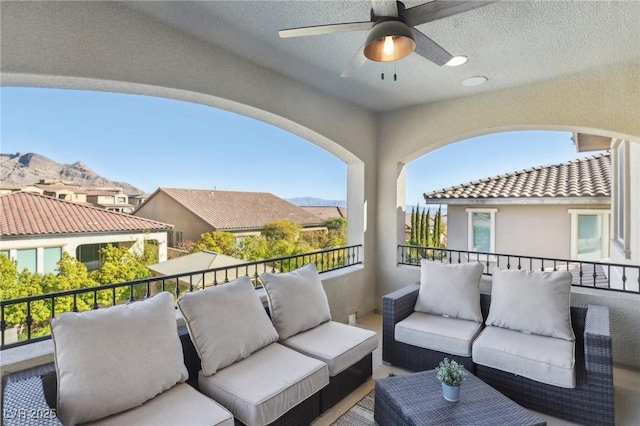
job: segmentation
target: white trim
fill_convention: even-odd
[[[630,235],[631,231],[630,190],[630,153],[629,142],[625,140],[615,140],[612,145],[612,221],[612,233],[611,237],[614,244],[620,248],[625,258],[631,259]],[[618,156],[619,150],[623,150],[624,156],[624,176],[620,180],[620,166]],[[621,214],[624,227],[620,236],[620,220]],[[620,212],[620,197],[624,202],[623,206],[624,211]],[[622,195],[619,188],[621,181],[624,186],[622,189]]]
[[[480,206],[487,205],[594,205],[611,204],[611,197],[600,196],[598,197],[532,197],[494,198],[470,198],[448,199],[429,199],[430,204],[457,205],[476,205]]]
[[[597,215],[601,216],[602,224],[601,222],[602,232],[602,259],[608,259],[610,255],[610,248],[609,243],[610,239],[609,235],[610,231],[610,219],[611,211],[603,209],[568,209],[568,212],[571,216],[571,230],[570,234],[571,254],[571,259],[578,259],[578,248],[577,244],[578,238],[578,215]]]
[[[468,251],[476,251],[474,247],[473,240],[473,213],[490,213],[490,245],[489,252],[495,252],[495,215],[498,209],[492,208],[468,208],[464,210],[468,213],[467,235],[468,239]]]

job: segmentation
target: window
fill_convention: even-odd
[[[175,235],[176,239],[175,243],[177,247],[180,247],[182,245],[183,241],[183,232],[176,232]]]
[[[10,259],[10,251],[8,250],[0,250],[0,255],[4,255],[8,258],[6,259]]]
[[[34,249],[21,249],[17,250],[17,269],[19,273],[24,269],[28,269],[30,272],[37,273],[37,249],[33,248]]]
[[[617,246],[623,250],[625,257],[630,258],[630,212],[629,201],[630,197],[629,188],[629,146],[628,141],[616,141],[613,146],[613,218],[614,222],[613,227],[613,240]]]
[[[57,271],[58,267],[57,263],[62,256],[62,247],[48,247],[44,249],[44,256],[43,273],[52,273]]]
[[[120,203],[126,203],[126,197],[117,197],[117,202]]]
[[[466,209],[468,216],[468,250],[480,252],[495,252],[495,215],[497,209],[474,209]]]
[[[573,259],[589,261],[607,259],[609,256],[609,220],[610,211],[606,210],[587,209],[578,210],[571,209],[568,211],[571,215],[571,256]]]
[[[89,271],[95,270],[100,268],[101,264],[101,250],[107,246],[107,245],[111,245],[117,247],[121,247],[120,243],[108,243],[104,244],[91,244],[81,245],[77,247],[76,254],[76,258],[86,266]]]

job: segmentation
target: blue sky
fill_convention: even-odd
[[[172,187],[213,188],[228,190],[267,191],[284,198],[304,196],[341,200],[346,198],[346,165],[335,156],[297,136],[265,123],[233,113],[195,104],[153,97],[82,91],[5,87],[0,90],[0,149],[2,153],[35,152],[62,163],[84,162],[96,172],[113,180],[125,181],[151,193],[159,186]],[[481,137],[446,146],[417,159],[407,166],[407,204],[423,203],[423,192],[536,165],[556,163],[588,155],[576,153],[568,132],[510,132]]]

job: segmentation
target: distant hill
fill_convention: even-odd
[[[332,206],[347,207],[346,200],[330,200],[312,197],[296,197],[294,198],[286,199],[290,202],[298,206]]]
[[[37,183],[42,179],[53,180],[58,180],[86,187],[121,187],[126,194],[144,194],[142,190],[126,182],[113,181],[99,175],[82,162],[78,161],[72,164],[62,164],[41,155],[34,153],[18,154],[0,154],[0,179],[7,183],[22,185],[29,185]]]

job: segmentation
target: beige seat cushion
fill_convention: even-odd
[[[185,426],[200,426],[204,425],[219,426],[234,426],[233,415],[222,406],[185,383],[180,383],[138,407],[120,413],[85,425],[94,426],[130,426],[139,425],[172,426],[178,425]]]
[[[473,341],[482,329],[482,324],[478,322],[427,314],[420,312],[415,312],[395,325],[395,340],[407,344],[459,356],[471,357],[471,348]]]
[[[271,316],[281,340],[284,340],[296,334],[310,329],[320,324],[331,320],[330,310],[326,294],[315,265],[311,263],[288,273],[263,273],[261,279],[267,292]]]
[[[183,353],[177,330],[173,296],[166,291],[143,301],[80,313],[71,312],[60,314],[52,320],[52,332],[58,384],[57,415],[65,425],[73,425],[103,418],[139,406],[159,394],[186,380],[188,375],[184,362]]]
[[[531,334],[491,326],[485,328],[473,345],[473,361],[478,364],[508,372],[551,385],[567,388],[575,388],[575,343],[568,340]]]
[[[326,364],[285,347],[277,343],[273,343],[247,358],[223,369],[211,376],[206,376],[200,371],[199,378],[199,387],[202,392],[214,399],[231,411],[235,417],[248,426],[261,426],[273,422],[292,408],[316,393],[329,383],[329,376]]]
[[[201,360],[203,372],[207,375],[213,374],[219,369],[227,366],[278,340],[278,335],[265,310],[249,278],[245,276],[226,284],[182,295],[178,301],[178,305],[186,321],[190,336]]]
[[[414,311],[423,312],[428,314],[445,315],[449,317],[482,322],[483,318],[481,313],[479,285],[483,270],[483,266],[478,262],[473,262],[461,264],[451,264],[439,262],[433,262],[422,258],[421,263],[420,288]]]
[[[322,361],[328,365],[329,375],[332,377],[345,370],[365,357],[378,347],[378,338],[375,332],[357,327],[330,321],[306,331],[295,335],[281,342],[285,346]]]

